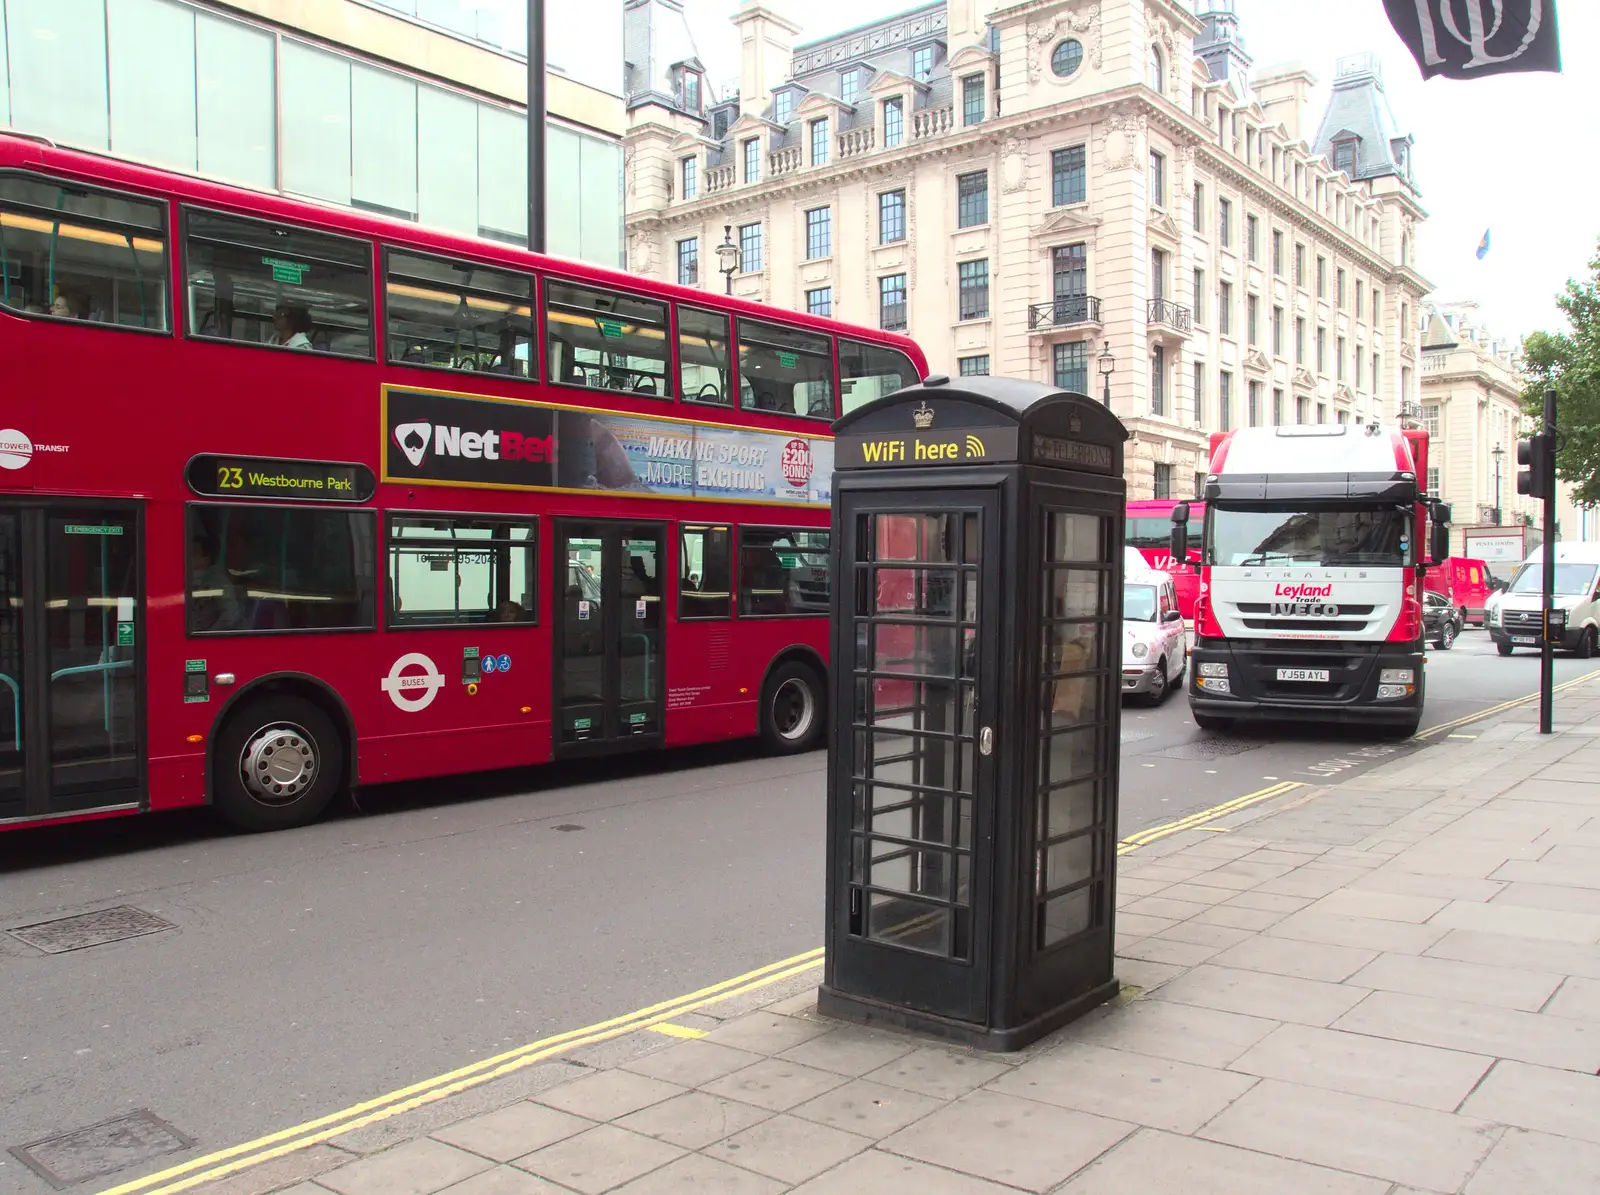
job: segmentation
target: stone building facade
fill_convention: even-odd
[[[1420,300],[1431,288],[1416,268],[1421,208],[1409,138],[1398,133],[1374,58],[1339,61],[1329,105],[1317,127],[1309,122],[1313,75],[1297,67],[1253,75],[1231,0],[1199,0],[1200,17],[1170,0],[1032,0],[987,11],[975,0],[931,4],[845,33],[797,45],[798,26],[758,0],[744,0],[734,17],[743,45],[739,94],[685,104],[685,87],[630,90],[626,211],[629,267],[642,274],[721,288],[715,249],[726,237],[743,250],[731,290],[750,299],[909,331],[940,373],[995,371],[1103,394],[1102,360],[1111,361],[1110,404],[1134,434],[1127,465],[1130,495],[1188,497],[1205,465],[1206,434],[1242,424],[1394,420],[1402,403],[1418,401]],[[702,74],[676,0],[627,0],[629,47],[656,46],[675,57],[650,69],[679,78]]]

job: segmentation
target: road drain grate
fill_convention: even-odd
[[[1236,755],[1265,746],[1264,741],[1212,738],[1199,738],[1187,743],[1179,744],[1154,753],[1162,757],[1183,760],[1207,760]]]
[[[135,906],[120,906],[70,917],[15,928],[9,931],[17,939],[46,953],[55,954],[77,950],[174,928],[174,924]]]
[[[57,1188],[62,1189],[148,1162],[159,1157],[190,1148],[194,1141],[148,1111],[140,1110],[28,1145],[12,1148],[10,1152],[38,1175]]]

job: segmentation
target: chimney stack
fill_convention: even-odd
[[[788,78],[792,66],[794,38],[801,28],[759,0],[741,0],[739,11],[731,20],[740,30],[741,46],[740,109],[742,115],[761,116],[770,105],[773,90]]]

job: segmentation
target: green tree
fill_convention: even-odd
[[[1557,476],[1577,487],[1574,496],[1579,503],[1600,503],[1600,247],[1588,263],[1589,273],[1585,280],[1571,279],[1556,303],[1570,325],[1570,332],[1534,332],[1523,344],[1523,367],[1528,383],[1523,395],[1524,410],[1536,418],[1542,418],[1545,389],[1553,386],[1557,392],[1557,418],[1562,440],[1557,456]]]

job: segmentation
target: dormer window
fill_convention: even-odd
[[[697,114],[702,111],[702,81],[700,72],[686,67],[680,67],[677,92],[677,99],[684,110]]]
[[[843,102],[847,104],[853,104],[858,93],[860,73],[857,69],[846,69],[841,75],[840,95]]]
[[[790,90],[780,90],[774,94],[774,105],[773,118],[775,122],[781,125],[789,124],[794,106],[795,94]]]
[[[1333,149],[1333,166],[1336,171],[1343,171],[1349,178],[1354,179],[1356,174],[1357,154],[1357,138],[1345,138],[1334,142]]]
[[[933,68],[934,48],[930,45],[919,47],[913,51],[912,60],[912,70],[913,78],[918,81],[926,81],[931,78]]]

